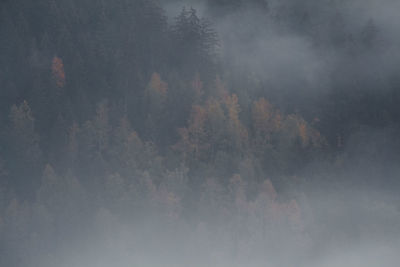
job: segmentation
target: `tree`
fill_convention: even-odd
[[[214,61],[218,44],[218,40],[216,32],[211,28],[211,24],[207,21],[198,17],[195,9],[191,8],[188,10],[184,7],[179,15],[175,20],[175,23],[172,28],[173,46],[174,49],[171,55],[175,60],[172,61],[175,63],[178,69],[191,76],[197,72],[201,74],[210,74],[214,68]]]
[[[41,181],[40,186],[36,192],[36,204],[42,207],[51,214],[54,231],[52,237],[56,245],[69,235],[69,230],[73,229],[82,223],[82,216],[85,214],[87,206],[87,197],[85,192],[78,179],[73,174],[68,174],[64,176],[58,175],[51,165],[47,164],[44,169]]]
[[[161,109],[165,103],[166,97],[167,97],[168,85],[165,81],[162,80],[160,74],[156,73],[153,73],[149,82],[146,88],[145,95],[147,99],[148,106],[151,113],[155,113]]]
[[[135,176],[137,171],[143,168],[144,161],[144,154],[145,145],[142,141],[138,135],[131,127],[130,123],[126,117],[125,117],[120,120],[119,125],[113,131],[112,141],[112,145],[110,149],[110,158],[113,165],[113,169],[119,172],[123,175],[130,176]]]
[[[65,78],[64,65],[62,59],[56,56],[55,56],[52,61],[52,70],[53,78],[57,87],[60,88],[64,87],[65,83]]]
[[[42,159],[42,152],[39,143],[39,136],[35,131],[35,120],[27,101],[23,101],[19,106],[13,105],[11,109],[9,117],[10,121],[8,136],[9,143],[8,144],[9,157],[7,158],[8,164],[15,188],[19,193],[26,194],[33,196],[28,192],[32,192],[32,188],[34,188],[37,176],[40,172]]]
[[[204,94],[203,86],[204,86],[202,81],[201,81],[199,73],[196,73],[195,76],[194,80],[192,82],[192,88],[194,92],[194,100],[195,104],[199,104],[202,102],[202,98]]]
[[[272,134],[280,129],[282,121],[281,122],[282,118],[279,112],[275,110],[271,104],[265,99],[261,98],[253,103],[252,112],[253,129],[257,139],[258,137],[260,142],[271,142]]]
[[[68,166],[73,169],[75,168],[76,164],[79,159],[79,134],[80,130],[79,125],[75,122],[74,121],[72,125],[69,129],[68,134],[68,143],[66,148],[67,160]]]
[[[100,190],[102,182],[100,178],[104,176],[109,169],[110,162],[108,158],[109,153],[112,128],[109,119],[109,109],[107,101],[103,101],[98,104],[96,109],[96,113],[92,119],[87,121],[83,124],[82,128],[78,133],[78,151],[79,159],[78,164],[80,172],[84,174],[86,180],[84,186],[89,185]]]
[[[162,80],[160,75],[157,73],[153,73],[145,91],[145,96],[144,101],[145,105],[145,112],[146,116],[145,129],[146,136],[152,141],[162,143],[166,139],[166,135],[162,129],[164,129],[168,126],[165,124],[166,120],[166,104],[168,88],[168,84]]]
[[[180,141],[173,147],[182,153],[184,159],[187,160],[193,159],[195,160],[199,159],[203,159],[207,152],[210,146],[207,142],[207,134],[205,130],[206,116],[206,111],[203,107],[198,105],[194,105],[191,114],[188,127],[179,129]]]
[[[235,151],[243,153],[246,149],[248,139],[248,135],[247,130],[242,124],[239,117],[240,108],[238,102],[238,97],[234,94],[224,98],[224,103],[227,110],[228,125],[230,137],[231,137],[231,142],[233,146]]]

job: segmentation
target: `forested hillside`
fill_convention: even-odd
[[[371,240],[396,240],[396,230],[400,224],[399,171],[397,164],[400,154],[400,63],[400,41],[393,33],[399,29],[396,18],[391,12],[400,6],[384,0],[381,6],[370,1],[364,5],[357,1],[272,0],[234,1],[213,0],[201,1],[102,0],[3,0],[0,4],[0,266],[182,266],[224,266],[231,263],[241,266],[291,266],[292,259],[304,265],[311,258],[316,259],[333,244],[356,244]],[[360,228],[358,219],[366,222]]]

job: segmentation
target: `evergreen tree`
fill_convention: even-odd
[[[10,121],[7,149],[8,156],[7,161],[7,165],[10,170],[11,181],[17,192],[22,194],[23,197],[32,197],[32,189],[36,187],[38,175],[42,166],[43,157],[39,142],[39,136],[35,130],[35,120],[27,101],[25,101],[18,106],[14,105],[11,109],[9,117]]]
[[[173,58],[171,62],[174,66],[177,66],[179,70],[190,77],[193,77],[196,72],[200,73],[202,76],[210,78],[210,74],[215,70],[215,58],[218,45],[218,40],[217,35],[209,22],[198,17],[196,10],[192,8],[189,9],[183,8],[180,14],[176,17],[175,22],[172,28],[172,36]]]

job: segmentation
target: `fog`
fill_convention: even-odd
[[[399,243],[398,225],[400,221],[399,209],[391,203],[389,195],[380,195],[374,190],[368,192],[360,190],[341,190],[337,188],[323,194],[316,192],[299,203],[302,208],[302,225],[288,226],[283,222],[268,220],[267,225],[261,226],[257,218],[250,218],[239,210],[229,216],[222,216],[219,223],[196,221],[191,223],[169,219],[162,220],[146,215],[142,222],[130,223],[118,221],[109,210],[103,209],[96,212],[94,228],[82,236],[75,237],[71,245],[59,244],[58,250],[51,258],[44,254],[33,255],[30,259],[37,263],[31,266],[188,266],[290,266],[294,265],[301,266],[397,266]],[[203,218],[207,221],[211,221],[217,218]],[[292,227],[305,227],[301,231]]]
[[[400,107],[400,37],[400,2],[395,0],[230,0],[115,0],[81,0],[41,1],[16,0],[0,2],[0,266],[80,267],[175,266],[351,267],[398,266],[400,246]]]

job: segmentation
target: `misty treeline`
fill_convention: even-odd
[[[303,171],[311,163],[317,160],[326,162],[328,169],[343,168],[348,157],[343,151],[351,135],[364,127],[390,127],[396,134],[398,129],[399,80],[395,77],[384,82],[386,89],[373,88],[384,83],[356,81],[364,77],[355,77],[351,88],[348,82],[351,70],[345,68],[333,72],[336,82],[333,89],[307,102],[301,90],[280,92],[264,90],[269,85],[253,72],[231,67],[229,44],[222,41],[212,23],[200,17],[194,8],[184,7],[175,18],[169,18],[160,5],[150,0],[61,0],[4,0],[0,5],[0,241],[0,266],[60,266],[58,260],[67,257],[62,253],[74,246],[76,251],[89,245],[77,240],[109,231],[116,225],[147,225],[147,230],[133,234],[134,248],[150,246],[146,233],[166,247],[171,237],[191,243],[186,253],[195,257],[197,247],[208,259],[229,253],[249,257],[278,252],[282,246],[291,247],[300,254],[313,241],[306,223],[309,213],[302,188],[319,180],[307,177]],[[209,16],[224,16],[229,13],[237,17],[250,8],[277,21],[283,31],[295,30],[312,38],[316,49],[333,46],[350,57],[360,57],[379,49],[379,30],[371,19],[356,29],[344,29],[339,11],[332,11],[320,29],[316,28],[321,19],[308,13],[307,8],[288,1],[271,5],[264,1],[209,1]],[[204,251],[214,240],[225,244],[220,251]],[[173,235],[176,231],[187,233],[186,238]],[[162,230],[151,227],[152,223],[163,226]],[[200,235],[204,240],[196,240],[195,235]],[[393,147],[400,145],[395,138]],[[100,238],[99,243],[109,242]]]

